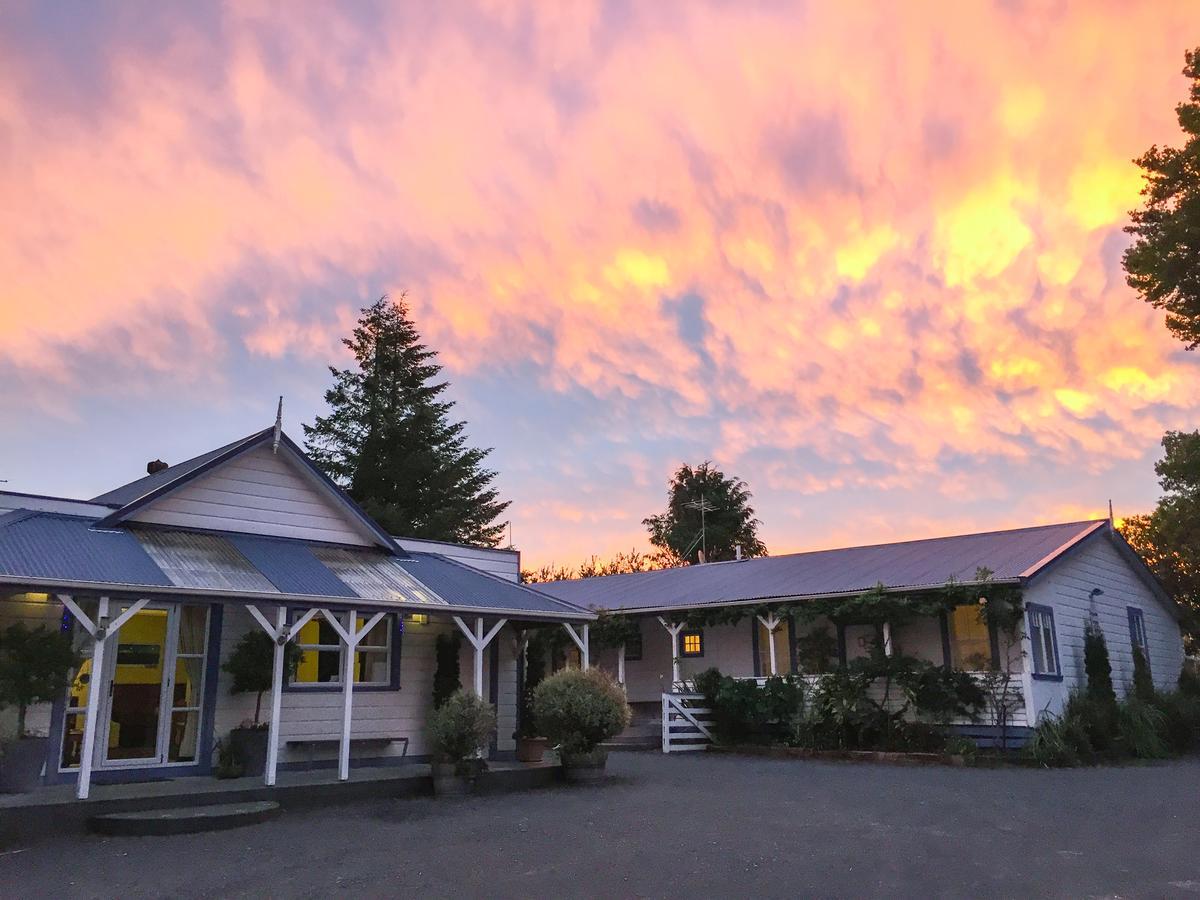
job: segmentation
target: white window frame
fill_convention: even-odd
[[[1027,619],[1031,644],[1034,651],[1031,657],[1032,675],[1037,678],[1058,680],[1062,678],[1061,660],[1058,650],[1055,629],[1054,612],[1051,607],[1033,604],[1028,604],[1027,609]],[[1052,660],[1053,666],[1047,666],[1047,660]],[[1041,669],[1038,665],[1040,656]]]
[[[360,680],[356,677],[354,682],[355,688],[389,688],[393,686],[393,668],[394,636],[397,625],[395,614],[387,613],[376,627],[385,627],[386,644],[374,645],[363,642],[358,645],[355,652],[360,654],[367,653],[384,655],[384,680]],[[309,682],[299,681],[292,677],[288,678],[288,688],[299,691],[328,689],[332,687],[341,688],[340,676],[344,669],[346,647],[340,640],[332,644],[303,644],[297,635],[296,646],[302,652],[338,652],[338,662],[335,678],[327,681]],[[348,613],[344,611],[332,611],[343,628],[347,628]],[[311,621],[316,622],[319,631],[323,617],[315,617]],[[357,618],[365,620],[370,617],[359,614]],[[297,609],[293,615],[300,614]]]

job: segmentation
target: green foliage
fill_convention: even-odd
[[[837,640],[827,627],[822,626],[813,629],[796,638],[796,646],[797,664],[801,671],[807,674],[824,674],[833,670],[837,664]]]
[[[1193,669],[1186,665],[1181,671],[1178,680],[1178,688],[1181,693],[1188,696],[1200,698],[1200,675]]]
[[[496,714],[491,704],[471,692],[459,689],[452,694],[430,714],[427,733],[435,757],[458,764],[484,751],[496,726]]]
[[[214,769],[214,776],[219,779],[229,779],[241,777],[244,772],[244,763],[234,745],[229,741],[218,740],[215,747],[217,754],[217,763]]]
[[[694,467],[685,463],[677,469],[669,485],[667,510],[661,514],[648,517],[642,521],[649,533],[651,544],[678,560],[694,563],[699,561],[702,525],[700,510],[691,506],[704,499],[708,510],[703,514],[707,562],[736,559],[736,546],[741,545],[743,557],[767,556],[767,548],[757,535],[758,522],[750,505],[751,495],[745,482],[735,477],[728,477],[707,460]]]
[[[1164,721],[1161,735],[1171,752],[1178,755],[1195,752],[1200,746],[1200,696],[1181,690],[1157,694],[1153,705],[1163,714]]]
[[[804,707],[804,680],[794,676],[770,676],[761,687],[754,680],[725,677],[715,668],[709,668],[692,679],[697,691],[704,695],[706,702],[712,710],[715,734],[724,743],[771,743],[784,740],[791,732]]]
[[[1164,736],[1166,729],[1166,717],[1160,709],[1151,703],[1145,702],[1135,696],[1131,696],[1117,706],[1117,727],[1123,750],[1137,759],[1163,759],[1171,754]]]
[[[1200,345],[1200,169],[1200,48],[1186,52],[1183,73],[1191,82],[1188,100],[1176,106],[1177,119],[1185,138],[1182,148],[1152,146],[1137,162],[1145,174],[1146,183],[1142,191],[1143,207],[1131,212],[1132,224],[1124,230],[1136,237],[1133,243],[1124,253],[1123,262],[1129,284],[1154,308],[1166,310],[1166,325],[1191,350]]]
[[[813,689],[804,715],[796,727],[795,741],[798,745],[819,749],[864,749],[875,743],[876,736],[884,731],[880,719],[887,714],[868,698],[867,692],[873,680],[872,676],[860,669],[849,667],[824,676]]]
[[[1156,691],[1148,663],[1142,649],[1136,645],[1132,647],[1133,663],[1133,694],[1144,703],[1153,703],[1156,698]]]
[[[1184,626],[1188,633],[1188,644],[1195,649],[1200,631],[1200,432],[1167,432],[1162,439],[1165,455],[1154,467],[1164,493],[1151,515],[1133,516],[1125,519],[1120,528],[1123,537],[1143,559],[1184,613]]]
[[[254,693],[256,697],[254,725],[260,725],[261,703],[263,692],[272,689],[275,642],[262,630],[256,628],[245,633],[239,640],[221,669],[231,676],[230,694]],[[294,643],[290,641],[284,645],[284,667],[287,678],[294,678],[302,653]]]
[[[637,639],[640,633],[639,622],[631,616],[613,613],[603,609],[598,611],[598,619],[590,625],[589,633],[591,645],[598,648],[618,648]]]
[[[27,708],[34,703],[55,700],[62,696],[69,684],[71,671],[81,663],[68,634],[58,630],[49,630],[44,625],[30,630],[24,623],[15,623],[0,632],[0,706],[16,706],[18,712],[17,737],[25,736]]]
[[[1065,715],[1061,717],[1047,714],[1042,717],[1023,751],[1027,758],[1039,765],[1052,768],[1077,766],[1091,761],[1094,755],[1087,731],[1078,718]]]
[[[919,660],[910,660],[906,668],[899,673],[898,679],[914,708],[923,716],[938,724],[946,724],[957,718],[977,719],[980,711],[987,701],[984,689],[969,673],[951,670]]]
[[[586,671],[570,669],[561,671],[545,679],[534,691],[533,700],[534,715],[544,735],[564,753],[581,754],[590,752],[599,744],[618,734],[629,724],[630,712],[623,688],[600,669],[593,668]]]
[[[437,635],[435,642],[435,668],[432,687],[434,708],[438,709],[457,691],[461,688],[460,671],[460,662],[461,636],[458,631],[448,633],[444,632]]]
[[[603,560],[594,555],[585,560],[576,568],[551,564],[542,566],[541,569],[521,571],[521,580],[526,583],[539,583],[651,571],[681,566],[683,561],[664,551],[646,553],[632,548],[629,552],[618,552],[611,558]]]
[[[1103,631],[1094,621],[1088,620],[1084,630],[1084,664],[1086,676],[1086,695],[1097,707],[1097,715],[1110,719],[1115,716],[1117,700],[1112,678],[1111,664]]]
[[[544,680],[546,673],[547,643],[545,639],[546,629],[536,629],[526,644],[525,655],[525,670],[522,693],[519,701],[517,738],[532,738],[541,737],[533,710],[533,694],[538,685]]]
[[[335,382],[324,396],[331,412],[304,426],[308,452],[316,464],[347,491],[387,532],[417,538],[497,546],[502,538],[505,524],[494,522],[509,505],[491,485],[497,474],[481,466],[490,451],[466,447],[465,423],[448,420],[454,403],[441,399],[449,383],[437,380],[441,371],[435,352],[422,343],[403,295],[394,303],[385,296],[362,311],[352,337],[342,341],[355,357],[356,367],[344,370],[330,369]]]

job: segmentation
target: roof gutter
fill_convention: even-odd
[[[816,594],[800,594],[753,598],[742,600],[704,602],[685,605],[650,607],[595,607],[613,613],[659,614],[686,610],[749,606],[845,598],[861,595],[868,588],[845,591]],[[991,584],[1004,585],[1022,585],[1025,579],[1018,577],[983,581],[974,580],[957,582],[958,585],[971,586]],[[885,587],[885,593],[911,593],[920,590],[935,590],[945,585],[930,585],[928,586],[907,586]]]
[[[323,607],[384,609],[408,612],[460,614],[507,617],[512,619],[558,621],[567,620],[587,622],[596,620],[596,614],[585,610],[556,612],[437,603],[408,603],[397,601],[284,593],[242,592],[217,589],[138,585],[123,583],[82,582],[59,579],[32,579],[0,575],[0,585],[50,592],[81,592],[110,596],[115,595],[174,597],[231,603],[268,603],[272,605],[291,604]]]

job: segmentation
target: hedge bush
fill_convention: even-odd
[[[563,670],[547,678],[538,685],[533,694],[533,715],[544,735],[565,754],[582,754],[590,752],[599,744],[618,734],[630,723],[630,711],[624,691],[609,675],[595,668],[586,671]]]
[[[440,706],[431,713],[428,723],[428,735],[434,755],[448,762],[460,764],[482,752],[488,745],[496,724],[496,713],[490,704],[471,692],[461,689],[449,695]]]

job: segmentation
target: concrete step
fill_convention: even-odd
[[[96,815],[89,818],[88,828],[98,834],[128,836],[154,836],[187,834],[228,829],[261,823],[277,817],[280,813],[280,804],[275,800],[182,807]]]

